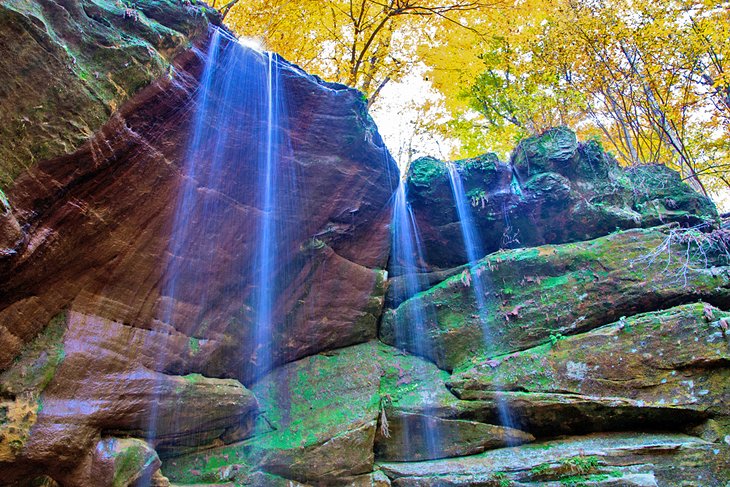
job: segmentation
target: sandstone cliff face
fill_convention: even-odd
[[[569,485],[624,486],[725,485],[730,478],[729,379],[730,237],[716,225],[716,209],[662,166],[622,170],[593,142],[581,143],[564,127],[522,142],[507,165],[488,155],[459,164],[486,256],[468,266],[445,164],[432,158],[415,162],[408,176],[408,194],[426,246],[425,289],[413,297],[386,300],[390,205],[398,174],[357,92],[310,76],[280,60],[282,89],[287,95],[289,114],[281,124],[290,147],[287,157],[302,189],[294,207],[271,211],[274,223],[293,227],[270,278],[276,285],[271,370],[256,370],[259,351],[251,339],[251,271],[262,208],[256,200],[255,123],[225,124],[221,120],[254,120],[248,105],[222,102],[220,114],[201,121],[225,141],[225,150],[245,156],[204,177],[192,177],[185,166],[208,51],[220,54],[233,45],[227,35],[216,48],[210,23],[217,21],[203,4],[185,0],[139,0],[132,5],[103,0],[8,0],[1,3],[0,34],[11,52],[0,61],[7,91],[3,94],[0,186],[8,196],[0,206],[0,485],[222,485],[476,486]],[[174,246],[183,191],[196,194],[185,215],[185,246]],[[426,317],[421,335],[396,343],[396,326],[411,326],[415,315]],[[39,78],[48,79],[47,90],[31,89]],[[254,62],[265,62],[261,54],[247,53]],[[475,297],[476,279],[486,295]]]
[[[240,382],[251,383],[250,365],[256,358],[237,288],[250,277],[240,272],[252,258],[256,224],[255,191],[246,164],[220,174],[236,192],[222,195],[217,180],[197,184],[198,206],[215,206],[204,229],[191,234],[185,254],[171,254],[170,241],[178,198],[185,179],[184,162],[196,100],[211,33],[202,7],[175,1],[148,1],[123,10],[114,2],[6,2],[7,28],[22,31],[12,40],[24,49],[25,63],[34,69],[45,69],[44,58],[58,63],[51,90],[78,112],[56,105],[46,113],[49,124],[32,119],[29,142],[62,144],[30,157],[18,146],[8,147],[23,163],[9,162],[6,181],[14,176],[3,218],[2,289],[0,293],[0,367],[22,377],[43,375],[29,385],[4,388],[3,410],[14,412],[1,441],[0,476],[11,481],[42,470],[66,485],[82,485],[97,468],[88,454],[104,434],[154,436],[153,445],[162,452],[246,437],[257,402]],[[384,290],[384,268],[388,254],[387,205],[397,171],[365,110],[360,93],[310,77],[286,64],[281,79],[290,105],[287,139],[291,140],[291,155],[306,193],[298,201],[297,241],[288,242],[290,259],[279,264],[291,274],[288,290],[275,301],[275,364],[374,338]],[[41,31],[49,49],[79,51],[78,62],[30,50]],[[171,267],[190,273],[173,295],[166,294]],[[247,131],[232,125],[228,141],[246,151]],[[15,123],[27,108],[21,104],[2,104]],[[51,347],[59,352],[55,360],[35,356],[32,350]],[[29,85],[33,73],[19,70],[7,74]],[[79,72],[105,68],[105,77],[79,78]],[[213,268],[198,266],[196,257],[210,251]],[[52,321],[57,331],[50,346],[44,332]],[[164,309],[174,309],[174,326],[165,320]],[[82,137],[66,129],[83,126]],[[19,372],[17,357],[29,357]],[[214,298],[204,302],[196,298],[203,293]],[[23,102],[45,104],[21,96]]]

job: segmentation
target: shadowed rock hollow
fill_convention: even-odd
[[[385,295],[405,277],[388,278],[391,212],[399,175],[357,91],[321,80],[280,59],[281,83],[289,111],[280,124],[291,147],[283,159],[296,172],[297,205],[269,211],[273,224],[294,229],[277,246],[282,257],[270,274],[274,294],[270,369],[257,370],[261,352],[252,339],[255,249],[262,217],[255,160],[261,130],[249,105],[216,103],[242,123],[228,126],[212,115],[200,122],[225,140],[224,150],[243,155],[213,173],[205,157],[195,178],[185,171],[186,158],[217,18],[196,1],[140,0],[131,5],[101,0],[1,1],[0,185],[9,200],[0,203],[0,485],[124,486],[217,485],[485,486],[532,485],[724,486],[730,480],[729,351],[730,272],[727,231],[720,228],[715,207],[662,165],[622,169],[594,142],[579,142],[569,129],[559,128],[521,142],[507,164],[489,155],[456,163],[485,255],[468,265],[446,163],[430,158],[414,161],[406,178],[407,194],[424,246],[420,292],[412,296]],[[196,194],[196,204],[187,209],[185,247],[172,245],[184,189]],[[412,316],[425,316],[420,332],[398,341],[398,326],[415,327]],[[515,421],[503,425],[499,407],[507,404]],[[235,40],[225,33],[217,59]],[[248,52],[253,62],[264,63],[263,54]]]

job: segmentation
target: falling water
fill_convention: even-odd
[[[423,282],[420,276],[422,274],[423,252],[415,219],[407,200],[404,183],[401,181],[394,196],[391,232],[392,250],[390,268],[391,276],[397,278],[392,281],[394,297],[398,302],[402,302],[425,289],[427,283]],[[396,346],[404,350],[409,343],[414,353],[420,356],[428,356],[430,344],[427,339],[426,321],[429,310],[415,306],[410,308],[406,316],[399,315],[395,324],[395,334]],[[422,423],[419,429],[424,432],[427,458],[440,458],[439,432],[424,414],[420,419]],[[409,423],[405,421],[403,438],[409,439],[413,436],[407,430]],[[410,445],[404,445],[404,451],[411,451]]]
[[[516,169],[510,164],[511,171],[512,177],[511,175],[510,187],[511,191],[516,195],[521,197],[523,193],[522,189],[522,185],[518,174]]]
[[[190,105],[194,109],[180,190],[173,222],[169,248],[170,259],[163,284],[163,305],[158,315],[160,322],[192,337],[203,335],[209,326],[224,330],[228,323],[209,323],[222,296],[236,308],[241,330],[248,330],[241,338],[243,342],[252,344],[250,352],[241,354],[252,359],[250,364],[244,363],[240,375],[249,378],[260,376],[273,366],[272,350],[275,295],[285,284],[288,243],[293,241],[291,221],[297,221],[297,186],[287,127],[288,120],[282,87],[281,60],[274,54],[257,51],[243,45],[223,31],[214,28],[205,58],[206,62],[199,86]],[[153,401],[149,427],[150,440],[154,440],[158,428],[157,401]],[[169,357],[158,357],[157,370],[163,370]],[[208,283],[221,283],[222,288],[211,288]]]
[[[266,134],[264,156],[260,158],[259,183],[261,194],[260,208],[263,212],[256,263],[256,271],[255,275],[257,292],[252,307],[255,313],[254,328],[254,338],[256,359],[255,366],[259,371],[268,370],[272,363],[271,349],[273,298],[272,279],[275,255],[272,251],[273,235],[273,213],[275,209],[275,182],[276,174],[275,161],[279,144],[275,139],[279,124],[280,109],[279,104],[279,79],[276,64],[272,53],[267,53],[266,106]]]
[[[486,272],[479,272],[475,267],[476,261],[485,256],[478,233],[477,227],[474,223],[472,215],[459,173],[454,163],[446,162],[447,166],[454,200],[460,224],[467,259],[468,271],[470,275],[470,285],[474,295],[479,319],[485,344],[490,344],[492,340],[492,334],[489,321],[489,304],[487,300],[487,292],[492,290],[492,284]],[[497,394],[496,403],[501,424],[510,427],[516,426],[507,405]]]

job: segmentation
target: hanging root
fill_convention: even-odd
[[[666,237],[661,244],[645,255],[631,261],[630,265],[642,263],[648,267],[665,261],[664,272],[670,272],[675,273],[678,281],[684,281],[684,285],[688,286],[688,274],[692,271],[709,268],[717,264],[718,259],[723,266],[730,261],[730,230],[724,229],[714,229],[708,224],[704,223],[693,227],[685,228],[674,225],[669,226]]]
[[[391,400],[390,395],[386,395],[381,397],[380,404],[380,430],[382,435],[386,438],[390,438],[390,434],[389,425],[386,413],[386,407],[390,404]]]

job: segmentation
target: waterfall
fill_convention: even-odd
[[[470,286],[476,302],[478,316],[482,331],[484,343],[489,345],[492,341],[492,333],[489,320],[489,304],[487,300],[488,293],[493,292],[493,286],[488,274],[476,268],[477,261],[485,256],[478,233],[458,169],[453,162],[447,162],[446,165],[448,170],[452,192],[459,222],[468,263],[466,272],[470,273]],[[515,422],[507,404],[502,400],[501,396],[496,395],[496,403],[500,422],[503,426],[515,427]],[[495,384],[495,388],[499,391],[499,384]]]
[[[262,213],[255,271],[256,293],[252,308],[255,314],[254,326],[255,366],[259,373],[268,370],[272,363],[271,340],[272,335],[273,295],[272,277],[275,266],[274,260],[276,256],[273,251],[274,228],[273,214],[276,202],[276,161],[279,142],[276,140],[280,114],[280,100],[278,68],[272,53],[267,53],[266,86],[266,133],[263,157],[259,157],[259,170],[260,206]]]
[[[421,275],[424,271],[422,266],[424,261],[423,250],[415,219],[406,197],[405,184],[401,181],[394,195],[394,199],[391,232],[391,260],[389,268],[391,277],[395,278],[392,282],[394,296],[399,303],[428,288]],[[413,307],[407,316],[399,318],[395,326],[396,346],[404,350],[410,343],[414,354],[428,357],[430,344],[427,333],[426,321],[429,317],[428,310],[420,307]],[[422,415],[416,427],[423,432],[425,438],[426,455],[430,458],[438,458],[442,456],[438,427],[428,420],[427,415]],[[413,436],[404,430],[403,438],[409,439]],[[424,375],[426,371],[415,370],[416,375]],[[410,424],[404,420],[403,427],[407,430]],[[404,445],[406,451],[411,451],[410,445]]]
[[[190,353],[194,355],[201,345],[195,334],[204,335],[210,326],[241,341],[231,346],[241,354],[241,369],[234,375],[251,381],[274,367],[273,345],[276,325],[275,298],[287,284],[291,249],[298,211],[296,174],[288,132],[288,112],[282,84],[281,60],[277,55],[248,48],[221,29],[213,29],[207,53],[203,53],[205,65],[198,87],[186,109],[191,116],[190,133],[168,247],[169,261],[165,272],[158,315],[160,329],[180,332],[191,337]],[[148,428],[150,440],[154,442],[159,425],[158,401],[153,401]],[[230,302],[229,315],[211,315],[222,298]],[[164,370],[172,357],[157,357],[156,370]]]

